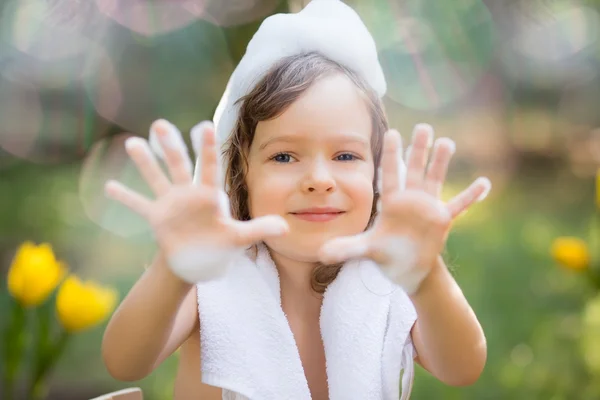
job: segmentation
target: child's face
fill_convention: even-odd
[[[370,144],[372,125],[367,105],[354,84],[345,75],[337,74],[319,80],[315,83],[279,117],[258,124],[248,158],[249,166],[247,177],[250,213],[253,218],[270,214],[278,214],[286,219],[290,227],[290,233],[284,237],[269,240],[266,244],[281,255],[300,261],[314,262],[320,247],[327,240],[335,237],[356,234],[365,230],[370,217],[373,200],[374,163]],[[325,211],[325,206],[341,213],[335,214],[329,213],[321,215],[310,213],[310,208],[321,208],[317,213]]]

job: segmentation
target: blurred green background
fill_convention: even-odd
[[[493,186],[490,197],[459,220],[450,236],[446,258],[487,333],[489,354],[485,373],[475,385],[467,388],[448,388],[419,369],[413,391],[413,399],[600,399],[600,329],[591,333],[583,312],[598,292],[583,275],[557,267],[548,250],[557,236],[580,236],[597,248],[589,232],[595,213],[594,177],[600,164],[600,1],[483,1],[479,0],[429,1],[347,0],[361,16],[375,38],[389,86],[385,101],[390,122],[407,138],[416,122],[431,122],[438,136],[449,136],[457,142],[457,153],[450,169],[445,197],[458,191],[478,175],[490,176]],[[151,121],[164,117],[177,125],[186,136],[193,124],[212,117],[228,78],[261,21],[271,13],[300,10],[307,1],[262,0],[146,1],[0,0],[0,269],[3,281],[18,244],[26,240],[51,243],[62,260],[83,277],[118,287],[122,299],[156,251],[147,225],[123,208],[105,199],[101,185],[111,177],[142,189],[141,179],[124,153],[123,140],[131,135],[146,136]],[[103,326],[77,336],[53,376],[50,399],[85,399],[133,384],[114,381],[106,372],[99,355]],[[175,354],[150,376],[139,383],[149,400],[171,399],[177,359]],[[4,280],[0,292],[0,319],[8,299]],[[600,321],[600,314],[586,319]]]

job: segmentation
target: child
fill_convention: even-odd
[[[178,130],[162,119],[151,126],[151,142],[165,160],[171,180],[164,175],[146,140],[131,137],[126,144],[128,153],[158,198],[150,200],[114,181],[106,184],[106,194],[144,216],[153,227],[160,250],[156,259],[132,289],[110,321],[103,340],[103,357],[110,373],[119,380],[138,380],[148,375],[180,346],[180,364],[175,385],[175,399],[394,399],[409,397],[414,360],[443,382],[450,385],[469,385],[477,380],[486,361],[486,342],[474,313],[440,257],[452,220],[488,193],[490,183],[482,177],[446,204],[438,200],[455,144],[447,138],[436,139],[428,169],[426,165],[433,134],[429,125],[416,126],[404,171],[399,133],[388,128],[381,100],[386,88],[372,39],[356,14],[339,0],[314,0],[301,13],[278,15],[266,20],[250,43],[246,54],[234,73],[215,116],[216,130],[207,122],[192,129],[192,141],[198,157],[195,175]],[[217,142],[225,142],[222,172]]]

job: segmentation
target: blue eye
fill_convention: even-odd
[[[279,163],[288,163],[291,161],[291,157],[289,154],[285,153],[281,153],[277,154],[271,159]]]
[[[339,161],[351,161],[357,158],[352,154],[348,153],[343,153],[345,154],[340,154],[340,155],[336,157]]]

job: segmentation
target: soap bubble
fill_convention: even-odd
[[[75,55],[84,51],[91,46],[91,41],[75,30],[71,29],[65,24],[61,24],[52,18],[51,9],[47,1],[36,0],[22,1],[14,0],[5,5],[0,22],[2,39],[10,44],[21,52],[42,60],[55,60]]]
[[[562,120],[582,126],[588,125],[591,126],[598,126],[600,123],[600,117],[598,113],[598,105],[600,102],[600,76],[595,79],[588,80],[575,85],[566,85],[561,93],[561,97],[557,109],[557,113]]]
[[[75,160],[80,158],[92,142],[98,137],[102,137],[109,127],[108,122],[97,117],[88,101],[82,101],[82,93],[72,92],[47,92],[42,94],[39,89],[32,85],[16,82],[0,77],[0,146],[6,152],[31,162],[40,163],[57,163]]]
[[[417,110],[436,110],[452,105],[466,96],[488,71],[494,49],[494,27],[489,10],[481,0],[462,0],[449,3],[425,2],[402,3],[373,1],[364,3],[358,2],[356,7],[378,44],[380,62],[388,82],[387,96],[403,106]]]
[[[85,72],[84,83],[86,91],[95,108],[99,115],[108,120],[114,122],[119,121],[117,117],[123,100],[123,96],[113,62],[106,52],[102,52],[91,62],[86,67]]]
[[[127,154],[124,145],[126,139],[133,135],[127,134],[121,134],[116,136],[98,141],[89,153],[83,164],[79,184],[79,196],[86,214],[93,221],[104,229],[122,237],[128,237],[149,232],[149,225],[139,216],[121,204],[111,199],[107,198],[104,192],[104,186],[107,181],[112,179],[117,180],[134,190],[147,196],[152,197],[146,184]]]
[[[538,1],[513,6],[509,11],[512,33],[506,42],[501,60],[510,78],[535,84],[560,86],[565,83],[572,84],[588,80],[596,73],[597,66],[590,64],[590,58],[596,54],[596,46],[600,31],[600,16],[596,10],[573,2],[543,3]]]
[[[4,78],[0,77],[0,122],[0,147],[5,151],[19,158],[27,158],[31,153],[38,139],[42,124],[43,113],[38,90],[34,86],[11,82]]]
[[[153,36],[168,33],[183,28],[201,18],[203,14],[205,0],[171,0],[167,1],[155,0],[151,1],[147,0],[96,0],[97,8],[107,16],[119,24],[139,34],[146,36]]]
[[[222,27],[227,27],[246,24],[251,22],[258,21],[271,14],[275,11],[280,2],[279,0],[231,0],[227,1],[219,0],[207,0],[204,9],[204,18]]]
[[[152,122],[159,118],[168,119],[185,131],[189,130],[199,120],[209,118],[222,94],[232,70],[233,65],[222,28],[204,22],[192,26],[189,32],[180,35],[176,38],[163,36],[152,39],[152,43],[145,45],[131,45],[128,51],[117,55],[109,49],[89,63],[83,79],[85,89],[99,114],[118,125],[124,130],[140,135],[146,135]]]
[[[103,26],[90,10],[87,2],[40,0],[30,0],[26,1],[12,1],[7,4],[0,15],[0,74],[14,81],[31,83],[41,88],[62,89],[74,83],[79,79],[86,60],[100,50],[100,31],[87,27],[94,26]],[[82,13],[82,18],[76,18],[70,14]],[[83,28],[79,19],[84,19],[87,25]],[[65,14],[64,9],[72,10]]]
[[[518,14],[516,34],[511,42],[516,52],[524,56],[543,63],[552,62],[558,62],[569,58],[594,44],[598,38],[600,23],[600,17],[594,9],[573,4],[568,4],[555,9],[541,9],[537,11],[538,17]]]

